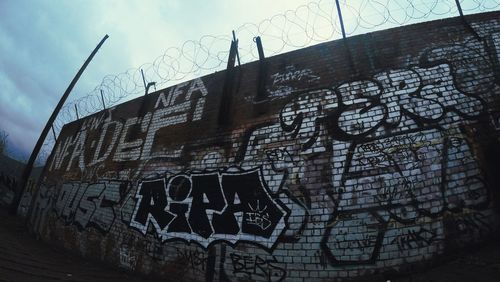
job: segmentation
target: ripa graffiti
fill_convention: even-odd
[[[285,220],[288,214],[287,208],[278,200],[273,199],[262,177],[261,169],[257,168],[249,171],[222,171],[182,174],[178,174],[167,179],[162,179],[143,181],[139,184],[136,195],[137,202],[130,225],[145,234],[151,223],[162,241],[173,239],[181,239],[197,242],[205,247],[214,241],[221,240],[233,243],[240,241],[248,241],[255,242],[270,249],[285,228]]]

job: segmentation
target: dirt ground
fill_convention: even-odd
[[[0,216],[1,220],[0,229],[0,282],[13,282],[80,281],[84,282],[117,281],[123,282],[132,281],[157,281],[159,280],[148,278],[100,263],[89,261],[60,249],[55,248],[37,240],[27,232],[21,219],[8,214],[6,208],[0,208]],[[386,274],[379,276],[367,277],[362,281],[421,282],[435,282],[442,281],[467,282],[500,281],[500,241],[492,240],[493,241],[477,248],[456,254],[446,262],[438,266],[419,273],[408,274]]]

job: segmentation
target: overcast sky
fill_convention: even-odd
[[[10,151],[15,155],[28,155],[56,104],[85,59],[105,34],[111,36],[100,50],[78,82],[68,101],[90,91],[108,74],[117,74],[147,62],[151,62],[169,47],[181,46],[185,40],[197,39],[206,34],[231,34],[231,30],[246,22],[257,22],[272,15],[308,2],[304,0],[233,0],[223,1],[189,0],[137,0],[117,1],[107,0],[85,1],[81,0],[65,1],[52,0],[42,1],[0,0],[0,128],[9,132]]]
[[[74,0],[70,1],[54,0],[0,0],[0,130],[8,131],[10,154],[22,158],[27,159],[42,129],[62,94],[82,64],[99,41],[107,33],[110,37],[97,54],[78,82],[68,101],[81,97],[96,87],[102,80],[105,75],[120,73],[130,68],[136,68],[144,63],[151,62],[165,51],[169,47],[180,47],[185,40],[198,39],[203,35],[230,35],[232,30],[247,22],[256,23],[272,16],[308,3],[312,0],[147,0]]]

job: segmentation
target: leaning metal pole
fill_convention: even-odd
[[[346,38],[346,34],[343,19],[341,10],[340,5],[338,0],[335,0],[337,9],[337,14],[338,12],[339,20],[342,34],[344,41]]]
[[[34,163],[37,157],[45,139],[53,123],[59,112],[73,88],[79,79],[81,75],[102,45],[109,36],[106,34],[93,51],[84,63],[64,93],[60,100],[46,124],[36,144],[24,169],[21,180],[20,184],[21,184],[20,188],[17,192],[10,206],[9,211],[10,214],[15,215],[21,200],[22,195],[26,187],[28,180],[33,168]]]

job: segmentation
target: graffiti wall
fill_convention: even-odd
[[[265,59],[265,77],[258,62],[235,67],[232,75],[220,72],[152,93],[66,125],[60,135],[32,201],[29,215],[33,230],[46,240],[93,258],[106,261],[130,270],[187,281],[271,281],[348,278],[412,269],[446,256],[448,252],[486,240],[498,229],[498,151],[500,121],[500,12],[474,15],[468,19],[481,38],[475,37],[459,18],[426,23],[353,37],[348,42],[350,57],[343,42],[335,41]],[[256,99],[261,84],[265,92]]]

